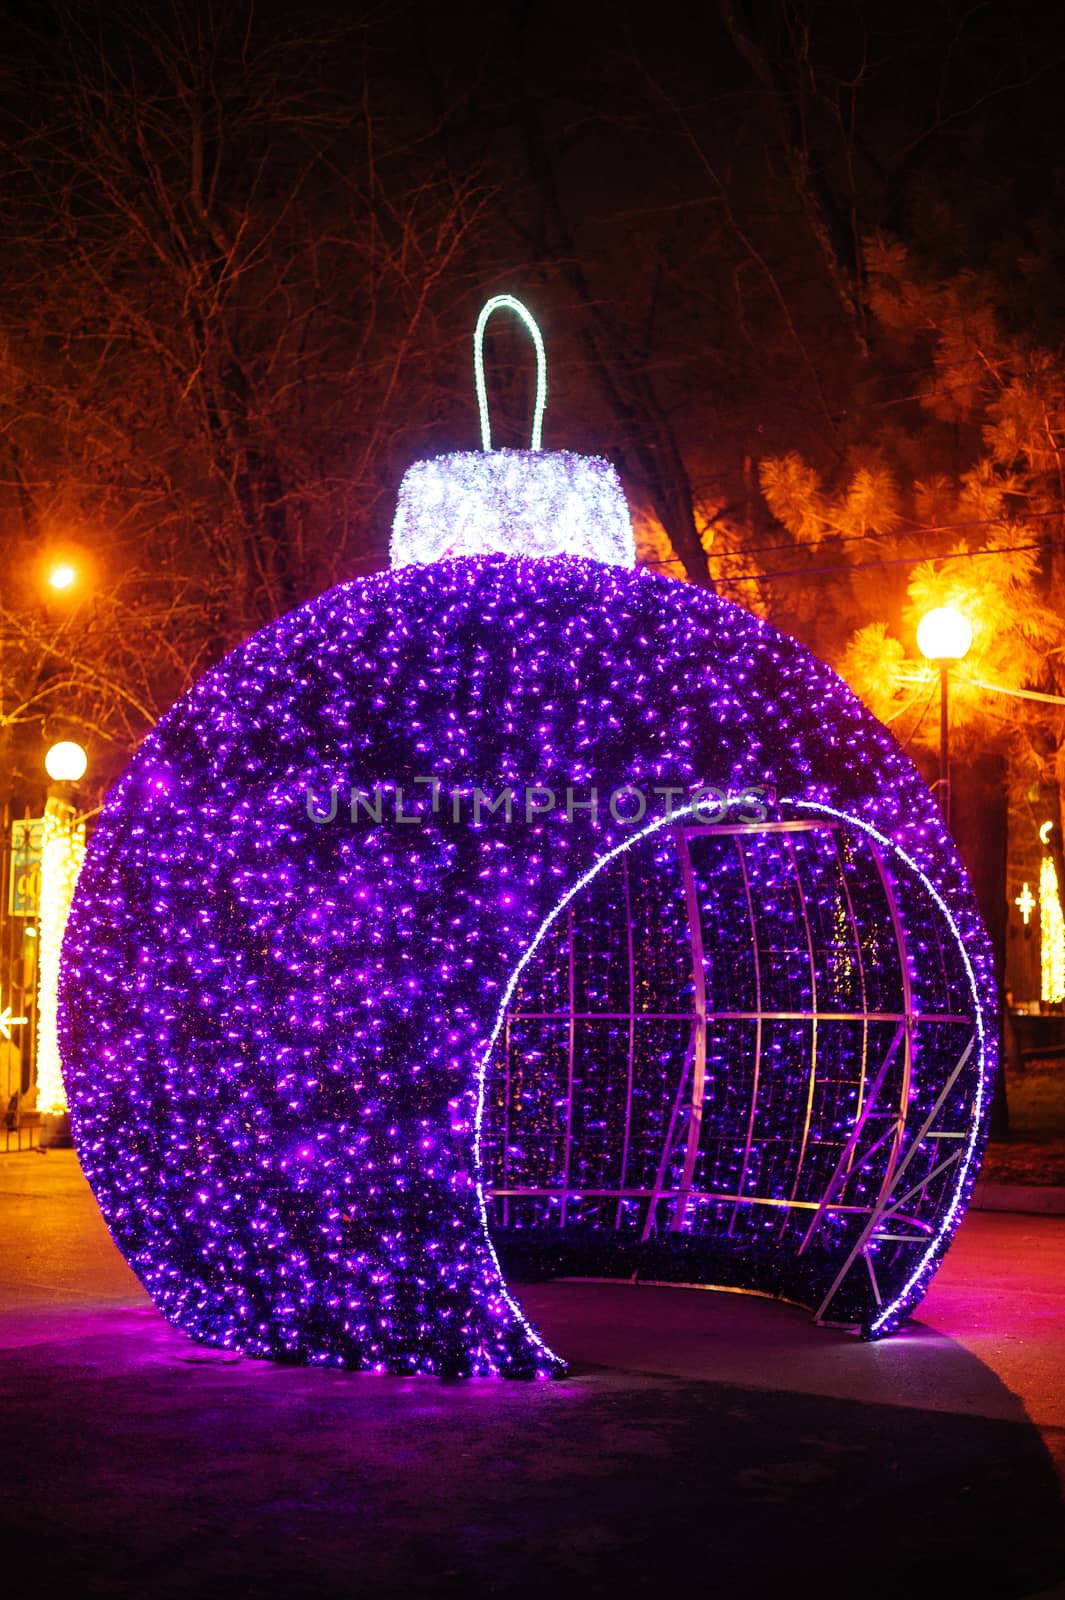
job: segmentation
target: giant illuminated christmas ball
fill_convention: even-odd
[[[264,629],[211,670],[150,733],[108,801],[87,853],[63,953],[63,1061],[80,1159],[115,1239],[164,1315],[197,1339],[259,1355],[402,1372],[552,1374],[561,1364],[524,1317],[508,1269],[738,1284],[806,1303],[822,1318],[874,1336],[895,1328],[921,1296],[958,1222],[976,1171],[994,1069],[990,953],[952,844],[916,769],[836,675],[795,642],[712,593],[636,570],[621,486],[606,461],[538,450],[454,455],[413,467],[401,489],[391,572],[340,586]]]

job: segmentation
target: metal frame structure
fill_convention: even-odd
[[[685,1006],[659,1007],[641,971],[633,903],[633,866],[624,852],[599,909],[621,914],[612,925],[613,955],[624,960],[627,1006],[599,1009],[580,1003],[578,933],[585,908],[570,903],[539,982],[562,1003],[537,1006],[535,978],[516,992],[501,1033],[489,1097],[486,1193],[499,1239],[579,1236],[583,1246],[612,1233],[613,1262],[650,1277],[645,1252],[670,1237],[683,1254],[684,1280],[760,1288],[806,1303],[827,1324],[868,1330],[933,1234],[971,1126],[972,1104],[957,1088],[976,1044],[974,1008],[940,917],[908,895],[880,846],[827,816],[757,823],[672,827],[670,860],[659,857],[662,876],[676,875],[675,904],[683,906],[689,979]],[[611,1026],[613,1075],[600,1096],[623,1104],[608,1155],[617,1180],[588,1186],[579,1176],[578,1112],[585,1070],[581,1029]],[[652,1132],[637,1130],[641,1023],[677,1023],[687,1030],[686,1044],[673,1057],[667,1107]],[[521,1127],[536,1065],[523,1059],[522,1029],[550,1026],[565,1037],[565,1069],[546,1076],[557,1091],[528,1157]],[[751,1005],[717,1004],[716,985],[733,981],[739,943],[715,944],[713,872],[695,857],[708,849],[743,918]],[[919,965],[932,970],[952,1003],[936,1010],[915,994],[915,940],[920,940]],[[821,873],[832,875],[833,931],[824,932],[825,909],[808,879],[812,847]],[[843,964],[856,1005],[832,1004],[833,970]],[[715,1183],[714,1149],[725,1150],[739,1176],[733,1184]],[[789,917],[772,917],[760,902],[773,875],[776,895],[787,898]],[[835,1119],[827,1133],[819,1102],[834,1093]],[[743,1088],[742,1106],[729,1104],[729,1075]],[[801,1062],[789,1048],[799,1030],[805,1043]],[[722,1071],[711,1071],[712,1046],[726,1057]],[[653,1157],[654,1181],[637,1181]],[[866,855],[858,872],[855,837]],[[803,1003],[783,1005],[791,988]]]

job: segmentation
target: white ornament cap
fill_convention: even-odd
[[[475,376],[483,446],[482,452],[455,452],[412,465],[401,482],[389,553],[393,568],[454,557],[498,553],[522,557],[583,556],[630,569],[635,566],[635,545],[626,498],[616,471],[605,458],[562,451],[545,453],[540,447],[546,392],[546,360],[540,330],[526,308],[510,295],[491,298],[480,313],[475,334]],[[531,450],[492,450],[483,362],[483,334],[489,315],[501,306],[518,312],[531,332],[537,355],[537,386]]]

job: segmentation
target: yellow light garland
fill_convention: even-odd
[[[1040,875],[1041,978],[1041,998],[1043,1003],[1060,1003],[1065,1001],[1065,920],[1063,916],[1055,866],[1052,857],[1046,856],[1042,861]]]
[[[37,1062],[38,1108],[48,1115],[67,1110],[57,1031],[57,1007],[60,952],[70,907],[85,851],[85,825],[63,801],[48,799],[43,824],[39,918],[39,964]]]

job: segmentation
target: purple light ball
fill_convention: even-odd
[[[89,847],[64,945],[60,1005],[64,1068],[79,1156],[115,1240],[165,1316],[198,1340],[267,1357],[394,1371],[532,1376],[561,1370],[508,1289],[483,1220],[475,1140],[483,1061],[514,966],[564,892],[634,830],[600,810],[507,817],[454,800],[455,791],[536,786],[606,795],[622,785],[773,789],[779,805],[828,805],[902,848],[950,909],[973,965],[982,1038],[951,1090],[965,1127],[967,1161],[943,1187],[924,1251],[884,1260],[885,1332],[919,1299],[964,1206],[984,1130],[993,1052],[991,956],[965,876],[919,773],[830,669],[752,615],[697,588],[580,559],[527,560],[490,556],[413,566],[335,589],[268,626],[207,673],[148,736],[109,799]],[[929,1055],[915,1081],[913,1133],[947,1068]],[[382,822],[349,811],[352,787],[373,798],[383,784]],[[821,1248],[810,1303],[845,1246]]]

